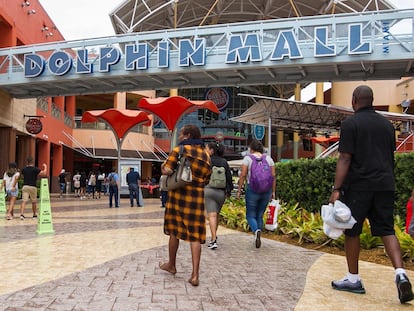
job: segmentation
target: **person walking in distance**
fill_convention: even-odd
[[[112,208],[113,204],[113,197],[114,199],[116,208],[119,208],[119,176],[117,172],[117,169],[115,169],[108,175],[109,183],[109,207]]]
[[[140,174],[136,171],[135,171],[133,167],[130,167],[130,171],[126,174],[126,179],[128,186],[130,202],[130,206],[133,207],[134,199],[135,198],[137,206],[142,208],[143,204],[139,202],[140,198],[139,194],[140,178],[141,180]]]
[[[60,198],[62,198],[66,187],[66,176],[65,169],[62,169],[58,177],[59,181],[60,193]]]
[[[208,248],[213,250],[218,248],[217,238],[218,220],[218,216],[225,201],[226,197],[230,197],[231,192],[233,188],[232,176],[229,165],[224,157],[223,158],[225,149],[223,145],[218,143],[208,143],[206,147],[206,152],[210,155],[212,168],[212,174],[210,178],[210,183],[205,188],[205,204],[211,235],[211,239],[208,245]]]
[[[8,168],[4,174],[3,178],[3,182],[0,186],[5,188],[5,190],[7,197],[9,201],[9,207],[7,211],[7,214],[6,219],[8,220],[12,220],[14,215],[14,206],[18,196],[19,192],[18,184],[18,180],[20,175],[19,171],[18,171],[16,163],[9,163],[9,164]]]
[[[27,166],[22,169],[23,180],[22,195],[22,201],[20,215],[20,219],[23,220],[25,219],[24,213],[27,202],[31,199],[32,206],[33,218],[37,218],[37,184],[36,186],[38,176],[46,176],[47,172],[47,167],[46,163],[43,164],[43,168],[42,170],[34,166],[34,160],[30,155],[27,159]]]
[[[101,198],[102,186],[105,179],[105,174],[104,174],[99,171],[98,171],[96,175],[97,175],[96,185],[97,197],[99,199]]]
[[[87,177],[85,172],[83,170],[80,175],[80,198],[81,200],[86,198],[86,193],[87,181]]]
[[[160,192],[161,208],[165,208],[166,206],[167,199],[168,193],[168,189],[166,188],[164,188],[164,184],[163,180],[167,178],[167,175],[161,175],[159,182],[160,188]]]
[[[87,189],[88,195],[87,195],[89,199],[92,195],[92,199],[95,199],[96,185],[96,174],[93,170],[89,172],[88,181],[88,185]]]
[[[369,219],[372,235],[381,237],[388,256],[395,270],[395,280],[400,302],[404,303],[414,299],[411,284],[404,269],[399,242],[395,235],[394,228],[395,181],[394,174],[394,153],[396,146],[394,127],[389,121],[375,111],[373,107],[373,92],[370,87],[362,85],[353,90],[352,105],[355,114],[342,121],[339,145],[339,156],[336,166],[335,180],[329,200],[330,204],[339,199],[349,207],[353,216],[357,222],[352,228],[345,230],[345,248],[348,272],[344,278],[331,282],[332,287],[337,290],[361,294],[365,294],[365,289],[359,275],[360,236],[365,219]]]
[[[81,180],[81,176],[79,172],[80,171],[76,171],[75,175],[73,177],[73,183],[75,195],[75,197],[80,197]]]

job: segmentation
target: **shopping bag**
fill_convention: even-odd
[[[269,203],[267,209],[267,218],[265,226],[265,229],[272,231],[276,230],[277,229],[278,223],[278,214],[280,209],[280,205],[279,200],[272,199]]]
[[[332,239],[338,239],[343,233],[345,229],[351,229],[356,222],[356,220],[352,217],[350,209],[345,204],[338,200],[333,203],[335,204],[330,203],[321,206],[321,215],[323,222],[323,230],[325,234]]]

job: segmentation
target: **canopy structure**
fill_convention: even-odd
[[[102,110],[86,111],[82,117],[82,122],[95,122],[100,120],[104,121],[109,125],[115,136],[117,144],[117,165],[118,173],[120,173],[120,169],[121,149],[123,140],[129,131],[135,126],[140,124],[145,125],[151,125],[151,120],[146,112],[142,111],[134,110],[119,110],[114,108],[110,108],[112,109]],[[120,196],[120,190],[117,195]]]
[[[341,122],[348,116],[354,113],[352,109],[333,105],[329,105],[297,101],[285,99],[251,95],[245,94],[238,95],[252,97],[258,101],[256,103],[239,116],[231,118],[230,120],[255,125],[270,126],[275,129],[283,129],[301,131],[309,131],[328,132],[340,129]],[[411,129],[411,124],[414,120],[414,115],[377,111],[391,121],[392,121],[395,127],[401,127],[403,122],[408,122]]]
[[[335,143],[338,142],[340,137],[338,136],[331,136],[325,137],[321,136],[323,137],[311,137],[311,140],[315,143],[319,144],[325,148],[328,148]]]
[[[187,0],[125,0],[109,14],[114,29],[117,34],[139,32],[154,30],[232,23],[247,21],[275,19],[297,17],[323,15],[329,15],[341,13],[360,12],[393,9],[392,4],[386,0],[289,0],[257,0],[253,1],[239,0],[205,0],[201,1]]]
[[[82,118],[82,122],[95,122],[99,120],[103,120],[110,126],[114,133],[117,139],[122,140],[126,136],[127,132],[135,126],[139,124],[147,125],[147,126],[151,125],[151,121],[149,117],[146,112],[135,110],[120,110],[113,108],[112,109],[87,111],[83,114]]]
[[[165,125],[169,131],[170,135],[172,138],[171,147],[175,145],[175,137],[176,125],[183,115],[196,111],[198,109],[205,108],[215,113],[219,114],[220,112],[215,103],[211,100],[199,101],[191,101],[181,96],[172,96],[170,97],[162,97],[150,99],[151,98],[142,98],[138,103],[138,108],[145,111],[156,115]]]
[[[220,112],[214,102],[210,100],[200,101],[191,101],[181,96],[173,96],[169,97],[162,97],[150,99],[151,98],[142,98],[138,103],[138,108],[147,112],[154,114],[160,118],[170,132],[174,130],[177,123],[183,115],[190,113],[199,109],[204,108],[209,110],[215,113],[219,114]]]

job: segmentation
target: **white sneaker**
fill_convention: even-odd
[[[218,248],[217,242],[215,239],[214,241],[210,241],[209,245],[208,243],[208,248],[213,250]]]

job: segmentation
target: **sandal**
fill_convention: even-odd
[[[171,268],[168,263],[159,263],[159,267],[160,269],[170,273],[174,275],[177,273],[176,268]]]
[[[8,220],[12,220],[13,218],[11,215],[7,215],[6,219]]]

